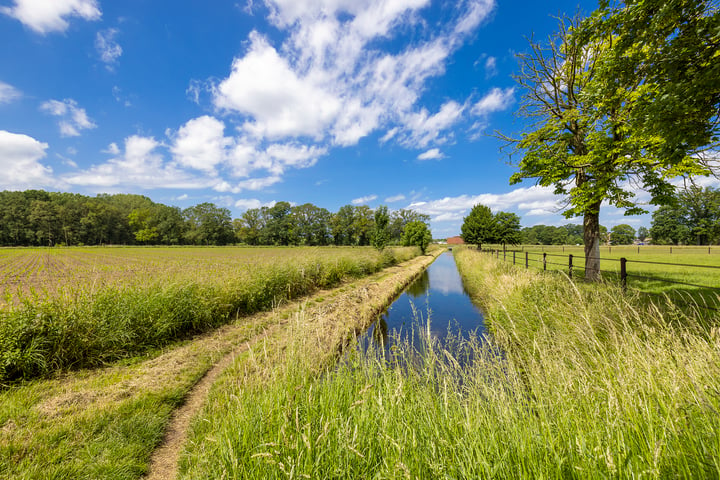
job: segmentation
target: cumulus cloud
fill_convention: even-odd
[[[499,88],[494,88],[472,107],[471,112],[476,115],[481,116],[508,109],[514,101],[514,88],[501,89]]]
[[[79,107],[76,101],[71,99],[66,99],[62,101],[50,100],[45,102],[41,105],[40,110],[53,116],[60,117],[59,126],[61,135],[65,137],[77,136],[81,135],[80,131],[82,130],[95,128],[96,126],[88,117],[85,109]]]
[[[445,158],[445,155],[441,153],[439,149],[437,148],[433,148],[419,155],[418,155],[417,159],[420,160],[427,160],[440,159]]]
[[[244,125],[244,129],[255,136],[272,139],[305,135],[319,138],[321,133],[336,116],[341,106],[340,100],[312,80],[314,79],[298,76],[267,40],[255,31],[250,36],[251,45],[245,57],[234,59],[231,75],[218,85],[214,101],[215,107],[248,115],[251,119]]]
[[[370,195],[354,199],[350,202],[354,205],[360,205],[368,203],[373,201],[377,199],[377,195],[371,194],[373,195]]]
[[[96,0],[14,0],[14,7],[0,7],[0,13],[13,17],[36,32],[43,35],[52,32],[64,32],[69,26],[67,17],[78,17],[90,21],[99,20],[102,15]]]
[[[64,180],[69,184],[103,188],[121,186],[146,189],[161,188],[194,189],[211,187],[212,183],[206,178],[198,178],[178,168],[174,164],[165,162],[163,156],[158,150],[161,144],[152,137],[133,135],[125,139],[123,152],[118,151],[118,155],[103,164],[65,176]],[[111,147],[112,152],[120,149],[115,145],[116,149]]]
[[[112,28],[96,33],[95,47],[101,59],[109,70],[112,70],[114,65],[123,52],[122,48],[116,40],[119,31],[115,28]]]
[[[561,199],[554,194],[552,188],[537,186],[519,188],[504,194],[461,195],[454,197],[446,197],[438,200],[422,201],[411,203],[408,208],[430,215],[434,221],[459,220],[467,214],[474,205],[481,204],[488,206],[494,211],[519,211],[525,215],[529,212],[541,212],[545,214],[556,214],[561,206]]]
[[[276,45],[258,32],[251,32],[245,52],[233,60],[230,75],[211,86],[212,101],[219,113],[240,116],[243,134],[258,141],[297,141],[302,137],[322,145],[352,146],[375,130],[387,128],[386,141],[395,136],[401,142],[425,145],[446,141],[441,132],[453,125],[464,113],[465,107],[456,101],[447,101],[435,115],[417,105],[429,78],[443,74],[449,55],[460,47],[465,37],[489,15],[494,6],[494,0],[470,0],[444,4],[454,20],[437,34],[423,28],[422,13],[431,0],[265,0],[271,22],[287,33],[283,42]],[[392,53],[378,50],[373,41],[407,34],[410,28],[417,31],[416,39],[405,48]],[[194,101],[199,98],[197,88],[191,91]]]
[[[255,191],[262,190],[275,184],[280,182],[283,179],[279,176],[271,176],[265,177],[252,178],[237,182],[233,185],[232,185],[226,181],[222,181],[214,186],[213,189],[219,192],[231,192],[236,194],[246,190]]]
[[[216,172],[216,165],[224,163],[228,155],[228,149],[233,143],[233,139],[224,136],[225,124],[211,116],[202,116],[188,121],[178,130],[171,148],[175,160],[181,165],[206,172],[215,176]]]
[[[276,201],[262,202],[257,199],[239,199],[234,202],[234,206],[239,209],[245,211],[245,210],[256,209],[263,207],[267,207],[272,208],[276,203]]]
[[[0,81],[0,104],[9,103],[21,97],[22,96],[21,92],[14,87],[4,82]]]
[[[0,188],[14,190],[51,186],[56,183],[52,177],[52,169],[39,162],[45,157],[48,144],[37,140],[27,135],[13,133],[0,129],[0,169],[3,173],[0,177]]]
[[[421,109],[420,112],[407,115],[403,123],[408,131],[407,135],[402,141],[403,145],[424,148],[430,143],[444,143],[444,139],[441,136],[441,132],[451,127],[461,119],[465,107],[454,101],[449,101],[443,105],[437,113],[433,115],[429,115],[427,109]]]

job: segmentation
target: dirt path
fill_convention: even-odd
[[[173,479],[177,477],[179,460],[191,422],[204,405],[210,389],[217,379],[234,361],[237,356],[248,349],[250,345],[258,343],[287,325],[287,314],[303,305],[309,315],[316,315],[325,319],[355,317],[351,324],[336,320],[333,325],[325,325],[326,328],[334,330],[333,338],[347,337],[350,333],[366,326],[384,309],[403,288],[432,262],[436,255],[431,255],[414,259],[362,280],[355,281],[350,287],[342,287],[326,292],[321,292],[300,302],[295,302],[267,315],[277,318],[274,322],[269,322],[266,329],[236,347],[216,363],[190,391],[183,406],[175,411],[168,426],[163,442],[154,452],[150,462],[147,480]],[[326,304],[321,303],[328,297]]]

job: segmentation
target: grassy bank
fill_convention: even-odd
[[[211,406],[199,422],[184,464],[184,478],[586,478],[718,478],[720,466],[720,330],[668,304],[654,306],[625,295],[610,285],[575,285],[565,279],[507,267],[471,250],[461,250],[456,255],[468,288],[484,306],[493,332],[492,339],[465,342],[454,353],[431,346],[428,356],[417,357],[406,344],[394,352],[412,360],[389,366],[377,356],[352,355],[339,365],[317,372],[305,360],[314,347],[305,340],[287,348],[288,360],[273,368],[264,368],[267,351],[257,349],[251,355],[265,382],[239,368],[215,389]],[[472,365],[461,369],[456,359],[463,354],[475,357]],[[305,329],[300,316],[297,329]]]
[[[116,253],[112,260],[141,273],[127,276],[124,282],[96,286],[95,282],[72,282],[41,295],[21,292],[0,311],[0,383],[22,378],[31,378],[70,368],[91,367],[136,354],[225,324],[236,317],[268,309],[285,301],[336,285],[345,278],[358,278],[415,255],[415,249],[390,249],[381,254],[373,249],[342,249],[298,248],[294,249],[254,249],[256,255],[248,254],[251,250],[236,249],[199,261],[186,252],[178,250],[174,269],[162,270],[163,262],[156,263],[152,268],[137,259],[138,248],[131,251],[134,255],[132,262]],[[67,278],[73,278],[79,267],[65,272]],[[201,249],[193,249],[196,255],[206,253]]]
[[[323,290],[296,303],[289,303],[267,312],[245,317],[205,335],[133,358],[105,368],[70,372],[47,379],[36,379],[12,385],[0,392],[0,478],[25,479],[77,478],[98,479],[138,479],[147,473],[151,455],[162,439],[172,414],[200,378],[220,359],[232,352],[237,368],[246,369],[257,357],[255,352],[276,352],[286,348],[284,342],[296,335],[310,335],[312,339],[329,338],[339,344],[358,327],[353,321],[373,315],[381,306],[375,303],[384,291],[387,295],[420,270],[430,257],[418,257],[401,266],[391,267],[371,276],[345,283],[339,288]],[[310,329],[288,331],[300,311],[316,319]],[[347,318],[342,312],[359,312],[358,318]],[[322,354],[333,356],[337,350],[330,349]],[[305,358],[310,361],[312,351]]]

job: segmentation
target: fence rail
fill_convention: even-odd
[[[579,270],[584,272],[584,266],[585,256],[569,254],[558,254],[546,252],[531,252],[523,250],[515,250],[483,249],[482,251],[494,256],[499,260],[528,268],[533,266],[548,272],[548,267],[558,267],[562,270],[566,270],[569,277],[573,279],[574,271]],[[617,275],[623,290],[628,289],[628,279],[634,279],[667,283],[667,284],[687,286],[702,289],[715,294],[720,298],[720,285],[708,285],[649,275],[644,272],[631,273],[627,264],[635,264],[656,265],[687,268],[707,269],[720,271],[720,266],[663,262],[629,259],[625,257],[616,258],[598,257],[586,257],[605,262],[619,262],[619,271],[597,270],[603,275]],[[704,307],[718,312],[718,308],[703,306]],[[556,260],[560,258],[565,259],[562,263]]]

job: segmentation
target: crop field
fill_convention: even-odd
[[[33,249],[0,249],[0,299],[0,381],[36,376],[62,369],[97,365],[163,345],[170,341],[217,327],[238,316],[272,308],[288,300],[336,285],[345,278],[358,278],[415,255],[415,248],[386,249],[382,254],[371,248],[330,247],[320,248],[141,248],[105,247],[101,248]]]
[[[377,254],[373,250],[344,247],[336,248],[305,248],[301,249],[222,247],[208,248],[186,247],[80,247],[76,248],[36,248],[0,249],[0,297],[4,299],[6,305],[18,304],[29,297],[33,300],[57,297],[69,292],[79,292],[90,293],[109,286],[126,288],[147,286],[156,283],[193,281],[199,283],[216,282],[246,276],[259,269],[297,264],[333,262],[339,263],[351,261],[359,264],[377,261]]]

